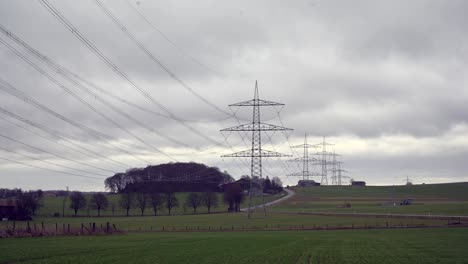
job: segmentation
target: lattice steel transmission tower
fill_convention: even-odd
[[[293,131],[291,129],[280,126],[273,125],[261,122],[261,117],[260,108],[264,106],[284,106],[284,104],[263,100],[259,98],[257,81],[255,85],[254,99],[234,104],[228,105],[231,107],[235,106],[242,107],[253,107],[252,122],[250,123],[240,125],[229,128],[223,129],[220,131],[231,131],[250,132],[252,133],[251,142],[251,148],[252,149],[221,156],[224,157],[246,157],[251,158],[251,177],[249,195],[248,218],[251,218],[253,211],[259,207],[263,207],[264,216],[266,214],[266,210],[264,200],[262,184],[261,185],[262,177],[262,158],[267,157],[286,157],[291,156],[275,152],[262,149],[261,136],[262,132],[267,131]],[[258,206],[255,201],[254,196],[262,196],[261,202],[263,206]]]
[[[342,174],[344,172],[349,172],[346,170],[342,169],[342,166],[343,162],[339,161],[336,162],[336,167],[334,170],[334,176],[331,176],[335,178],[336,179],[333,179],[334,184],[339,186],[343,185],[342,183],[342,179],[349,179],[349,177]]]
[[[331,163],[332,167],[330,171],[332,172],[331,180],[332,178],[332,185],[338,185],[337,169],[337,165],[338,161],[337,160],[337,156],[342,156],[338,154],[336,154],[335,149],[332,154],[331,153],[332,159]]]
[[[315,162],[319,161],[315,158],[311,157],[309,157],[309,148],[316,148],[316,145],[312,145],[307,143],[307,134],[305,134],[304,140],[304,144],[293,146],[290,147],[293,148],[302,148],[303,150],[303,157],[301,158],[297,158],[290,161],[297,162],[302,162],[302,172],[298,172],[287,175],[288,176],[302,177],[302,180],[310,180],[310,177],[315,176],[320,176],[320,174],[313,172],[309,171],[309,165],[311,162]]]
[[[334,153],[328,152],[327,151],[327,146],[335,145],[325,141],[325,137],[323,137],[323,142],[315,145],[316,146],[321,147],[322,151],[316,153],[320,158],[318,159],[318,163],[315,164],[321,165],[321,185],[328,185],[328,182],[327,165],[333,164],[332,163],[328,161],[328,156],[332,155]]]

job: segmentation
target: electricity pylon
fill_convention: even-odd
[[[349,177],[341,174],[344,172],[349,172],[346,170],[342,169],[342,164],[344,163],[340,161],[336,161],[336,166],[333,172],[332,180],[333,184],[340,186],[342,185],[342,179],[346,178],[350,178]]]
[[[247,157],[251,158],[251,177],[249,195],[248,218],[251,218],[252,212],[255,208],[259,207],[255,203],[253,196],[260,196],[261,194],[264,215],[266,215],[266,209],[264,201],[263,190],[261,185],[262,175],[262,157],[286,157],[291,156],[275,152],[262,149],[261,138],[261,132],[266,131],[293,131],[291,129],[261,122],[260,107],[267,106],[284,106],[284,104],[263,100],[259,98],[257,81],[255,87],[254,99],[234,104],[229,105],[230,107],[235,106],[245,106],[253,108],[253,113],[252,122],[250,123],[240,125],[229,128],[223,129],[220,131],[235,131],[252,132],[251,149],[221,156],[224,157]]]
[[[413,180],[408,177],[410,176],[407,176],[405,181],[406,183],[406,185],[412,185],[413,183],[412,182]]]
[[[304,143],[304,144],[293,146],[290,148],[302,148],[303,150],[303,157],[301,158],[297,158],[290,161],[299,162],[303,163],[302,164],[302,172],[298,172],[287,175],[288,176],[302,177],[302,180],[309,180],[310,177],[315,176],[320,176],[320,174],[314,172],[310,172],[309,169],[309,165],[310,161],[312,161],[316,162],[317,158],[309,157],[309,148],[313,148],[317,147],[315,145],[311,145],[307,143],[307,134],[305,134]]]
[[[334,149],[333,154],[331,154],[332,158],[332,159],[331,163],[332,167],[330,171],[332,172],[332,178],[331,176],[332,181],[332,185],[338,185],[337,168],[337,156],[342,156],[338,154],[337,155]]]
[[[323,137],[323,142],[315,145],[315,146],[320,147],[321,147],[321,151],[316,153],[320,158],[319,157],[317,165],[321,165],[321,185],[328,185],[327,165],[333,164],[332,163],[328,161],[328,156],[332,155],[334,153],[328,152],[327,153],[326,147],[328,146],[335,145],[325,141],[325,137]]]

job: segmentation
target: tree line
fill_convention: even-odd
[[[141,216],[145,215],[146,209],[152,209],[155,216],[159,213],[162,208],[165,208],[170,216],[172,210],[182,205],[193,209],[193,213],[197,213],[197,209],[201,207],[206,207],[209,214],[211,210],[219,206],[219,201],[217,193],[213,192],[206,192],[202,193],[192,192],[187,195],[185,201],[179,201],[179,199],[174,192],[162,193],[152,192],[154,193],[144,193],[122,192],[118,200],[117,205],[124,211],[126,216],[130,216],[131,209],[138,208]],[[74,210],[74,215],[77,216],[80,210],[90,207],[97,210],[97,216],[100,216],[101,211],[111,208],[113,216],[115,212],[115,204],[110,203],[106,195],[102,193],[98,193],[92,194],[88,200],[82,192],[74,191],[69,195],[70,203],[70,209]]]

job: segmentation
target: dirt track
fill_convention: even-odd
[[[291,198],[292,197],[296,194],[294,191],[285,188],[284,190],[288,193],[286,196],[282,197],[279,199],[266,203],[265,202],[265,206],[270,206],[284,201]],[[263,207],[263,204],[259,205],[256,206],[250,208],[252,209],[259,208],[259,207]],[[248,208],[242,208],[239,210],[243,211],[247,211]]]

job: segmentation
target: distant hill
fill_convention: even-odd
[[[357,198],[366,198],[370,197],[379,198],[387,198],[390,196],[395,196],[395,198],[422,198],[435,199],[468,200],[468,182],[461,182],[457,183],[428,184],[408,185],[382,186],[368,186],[364,187],[354,186],[331,186],[309,187],[293,187],[296,192],[309,196],[344,198],[342,197]]]
[[[217,167],[210,167],[203,164],[193,162],[183,163],[177,162],[157,165],[144,168],[135,168],[127,170],[125,173],[118,173],[113,176],[106,179],[105,184],[106,188],[112,192],[132,191],[133,192],[152,192],[150,191],[167,192],[214,191],[219,191],[219,185],[230,182],[234,180],[227,172],[221,172]]]

